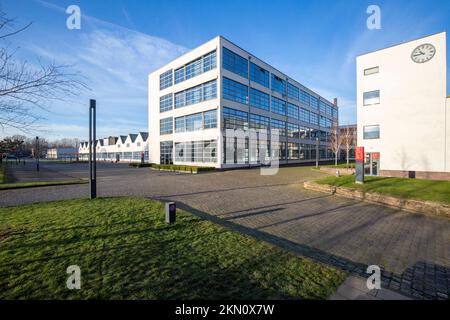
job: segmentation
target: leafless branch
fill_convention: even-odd
[[[14,23],[15,19],[8,18],[4,12],[0,11],[0,127],[4,128],[9,127],[15,128],[25,132],[35,129],[35,123],[43,118],[37,111],[49,111],[48,107],[49,103],[53,100],[65,101],[70,98],[77,96],[83,91],[88,88],[83,81],[84,77],[78,72],[73,70],[74,65],[59,65],[54,62],[45,64],[39,58],[36,65],[27,63],[27,61],[15,58],[15,51],[10,49],[4,39],[21,32],[28,28],[31,24],[18,28],[14,28]]]

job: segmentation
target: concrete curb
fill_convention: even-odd
[[[309,181],[304,182],[304,188],[312,190],[332,194],[352,199],[366,201],[372,203],[379,204],[387,206],[409,212],[418,213],[449,218],[450,218],[450,205],[443,204],[435,202],[427,201],[404,199],[373,192],[368,192],[356,189],[352,189],[343,187],[338,187],[330,185],[319,184]]]

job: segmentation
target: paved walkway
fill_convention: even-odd
[[[353,276],[349,276],[344,282],[338,289],[336,293],[330,297],[330,300],[411,300],[410,298],[388,289],[376,289],[370,290],[367,288],[366,279],[361,277]]]
[[[152,171],[147,168],[135,169],[121,165],[105,164],[98,167],[98,196],[142,196],[165,201],[176,201],[180,207],[226,226],[290,250],[295,253],[345,270],[356,276],[367,277],[365,271],[368,265],[379,265],[382,269],[382,287],[419,299],[448,299],[450,295],[450,219],[408,213],[377,205],[341,198],[304,189],[301,184],[324,174],[306,168],[282,168],[276,176],[261,176],[258,169],[230,171],[195,175]],[[29,189],[0,191],[0,206],[71,198],[88,197],[87,184]],[[64,170],[64,174],[77,177],[87,177],[87,165],[81,164],[64,165],[44,165],[41,170]]]
[[[40,161],[40,168],[43,167],[43,170],[37,171],[36,168],[36,162],[33,160],[27,160],[24,165],[23,162],[17,164],[14,162],[9,162],[8,167],[6,178],[8,182],[40,182],[59,181],[72,180],[77,178],[66,173],[59,170],[62,170],[56,166],[65,166],[61,164],[53,164],[53,166],[47,166],[44,162]]]

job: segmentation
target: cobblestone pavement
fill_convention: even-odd
[[[382,206],[341,198],[304,189],[301,183],[324,175],[305,167],[283,167],[276,176],[261,176],[258,169],[229,171],[194,175],[153,171],[147,168],[135,169],[108,164],[98,166],[98,196],[143,196],[155,199],[176,201],[180,207],[236,230],[259,238],[320,262],[338,267],[354,275],[368,277],[365,271],[368,265],[379,265],[382,269],[382,287],[419,299],[448,299],[450,295],[450,219],[434,217],[404,212]],[[83,197],[88,195],[88,185],[66,186],[0,191],[0,206],[24,203]],[[87,166],[80,164],[64,165],[64,174],[80,177],[87,177]]]

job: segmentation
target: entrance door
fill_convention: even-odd
[[[379,175],[380,157],[380,153],[365,153],[364,170],[364,174],[368,176],[377,176]]]

